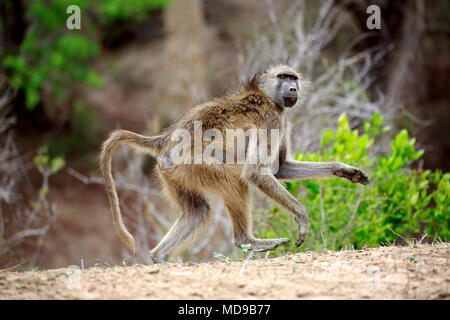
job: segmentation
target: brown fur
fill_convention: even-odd
[[[211,193],[222,198],[232,220],[235,245],[250,243],[253,249],[271,250],[291,239],[257,239],[253,237],[249,193],[249,183],[254,184],[263,192],[285,207],[294,214],[299,227],[299,238],[297,245],[301,244],[306,236],[308,216],[305,209],[281,184],[274,175],[260,175],[258,166],[249,167],[241,164],[187,164],[167,166],[164,156],[178,143],[170,140],[171,134],[177,129],[185,129],[189,131],[193,140],[194,121],[202,121],[202,134],[209,129],[221,130],[225,140],[226,129],[246,129],[250,128],[271,129],[280,129],[281,135],[277,145],[268,147],[276,150],[275,155],[280,161],[279,179],[294,179],[315,176],[332,175],[343,170],[357,182],[361,182],[358,177],[368,177],[360,171],[348,173],[350,167],[339,163],[324,163],[320,166],[297,163],[288,161],[290,127],[285,115],[285,108],[276,104],[266,93],[274,90],[277,72],[289,73],[299,76],[287,66],[277,66],[262,74],[255,75],[249,82],[236,92],[194,107],[159,136],[147,137],[123,130],[113,132],[103,145],[100,161],[100,167],[103,174],[112,212],[114,225],[123,242],[135,253],[134,239],[124,226],[121,216],[117,194],[111,173],[111,156],[117,145],[128,144],[147,152],[158,158],[157,172],[163,184],[166,195],[174,201],[181,213],[171,230],[151,252],[152,259],[156,262],[166,261],[169,256],[174,254],[190,239],[207,225],[211,212],[206,195]],[[272,86],[264,91],[259,86],[261,79]],[[226,142],[222,148],[227,149]]]

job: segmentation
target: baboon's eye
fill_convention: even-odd
[[[291,80],[295,80],[299,79],[294,75],[288,74],[281,74],[277,75],[278,78],[283,80],[287,79]]]

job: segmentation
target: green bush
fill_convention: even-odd
[[[26,107],[31,110],[39,103],[42,87],[47,84],[53,96],[61,99],[65,97],[68,91],[77,83],[85,83],[92,86],[97,87],[102,85],[102,79],[92,68],[90,64],[100,53],[101,46],[97,38],[103,23],[119,22],[131,18],[141,20],[145,18],[148,10],[163,8],[170,0],[107,0],[97,1],[75,0],[55,0],[51,1],[33,0],[26,10],[26,17],[29,25],[18,53],[7,54],[3,59],[3,65],[11,76],[11,82],[15,87],[24,91],[26,102]],[[66,19],[70,16],[66,12],[68,5],[79,5],[81,12],[81,20],[82,30],[68,30],[66,26]],[[92,20],[92,15],[99,18]]]
[[[50,85],[52,94],[58,98],[63,98],[68,90],[77,82],[83,82],[97,86],[101,84],[100,76],[89,68],[89,62],[100,53],[100,47],[91,36],[92,32],[82,32],[75,30],[67,30],[66,25],[67,14],[66,9],[69,5],[74,4],[79,5],[82,13],[86,8],[86,1],[56,0],[51,2],[36,0],[27,8],[26,17],[30,23],[23,41],[20,46],[19,54],[9,54],[4,57],[3,64],[10,74],[12,83],[15,87],[24,90],[27,109],[33,109],[40,100],[41,89],[45,84]]]
[[[409,169],[410,164],[422,156],[423,150],[416,151],[414,138],[409,138],[406,130],[400,131],[390,143],[390,151],[387,155],[375,156],[376,142],[389,127],[383,127],[384,120],[379,114],[375,114],[370,122],[365,122],[362,134],[350,129],[346,115],[342,114],[338,121],[337,131],[325,130],[322,135],[320,153],[306,154],[298,153],[296,159],[302,161],[338,161],[361,168],[367,172],[370,178],[370,184],[364,186],[339,178],[332,178],[305,180],[286,184],[287,189],[303,203],[309,212],[309,234],[304,244],[298,250],[302,251],[324,249],[358,248],[396,242],[401,237],[408,241],[413,237],[420,236],[425,231],[432,240],[438,236],[443,240],[449,239],[450,201],[450,173],[443,174],[439,171],[434,172]],[[261,237],[290,237],[295,239],[297,232],[297,226],[292,216],[275,205],[268,215],[256,215],[257,234]],[[287,247],[283,247],[279,252],[295,250],[294,241]]]
[[[96,8],[100,16],[104,22],[118,22],[126,20],[131,17],[141,23],[147,16],[148,10],[163,9],[171,0],[101,0],[100,2],[99,0]]]

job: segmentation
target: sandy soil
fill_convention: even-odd
[[[450,276],[449,265],[450,243],[430,244],[414,247],[382,247],[357,251],[323,252],[308,252],[271,259],[256,259],[233,261],[218,261],[200,264],[188,263],[170,263],[146,266],[142,265],[88,268],[80,271],[67,268],[32,272],[0,272],[0,299],[450,299]]]

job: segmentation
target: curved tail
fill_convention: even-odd
[[[128,246],[135,255],[135,242],[134,238],[128,231],[123,222],[121,212],[120,213],[119,201],[112,174],[111,165],[112,156],[115,149],[122,144],[126,144],[134,147],[144,152],[149,153],[155,156],[161,152],[164,140],[163,136],[156,136],[150,137],[144,136],[125,130],[118,130],[113,132],[103,144],[100,159],[100,167],[103,177],[110,204],[113,223],[116,231],[124,244]]]

